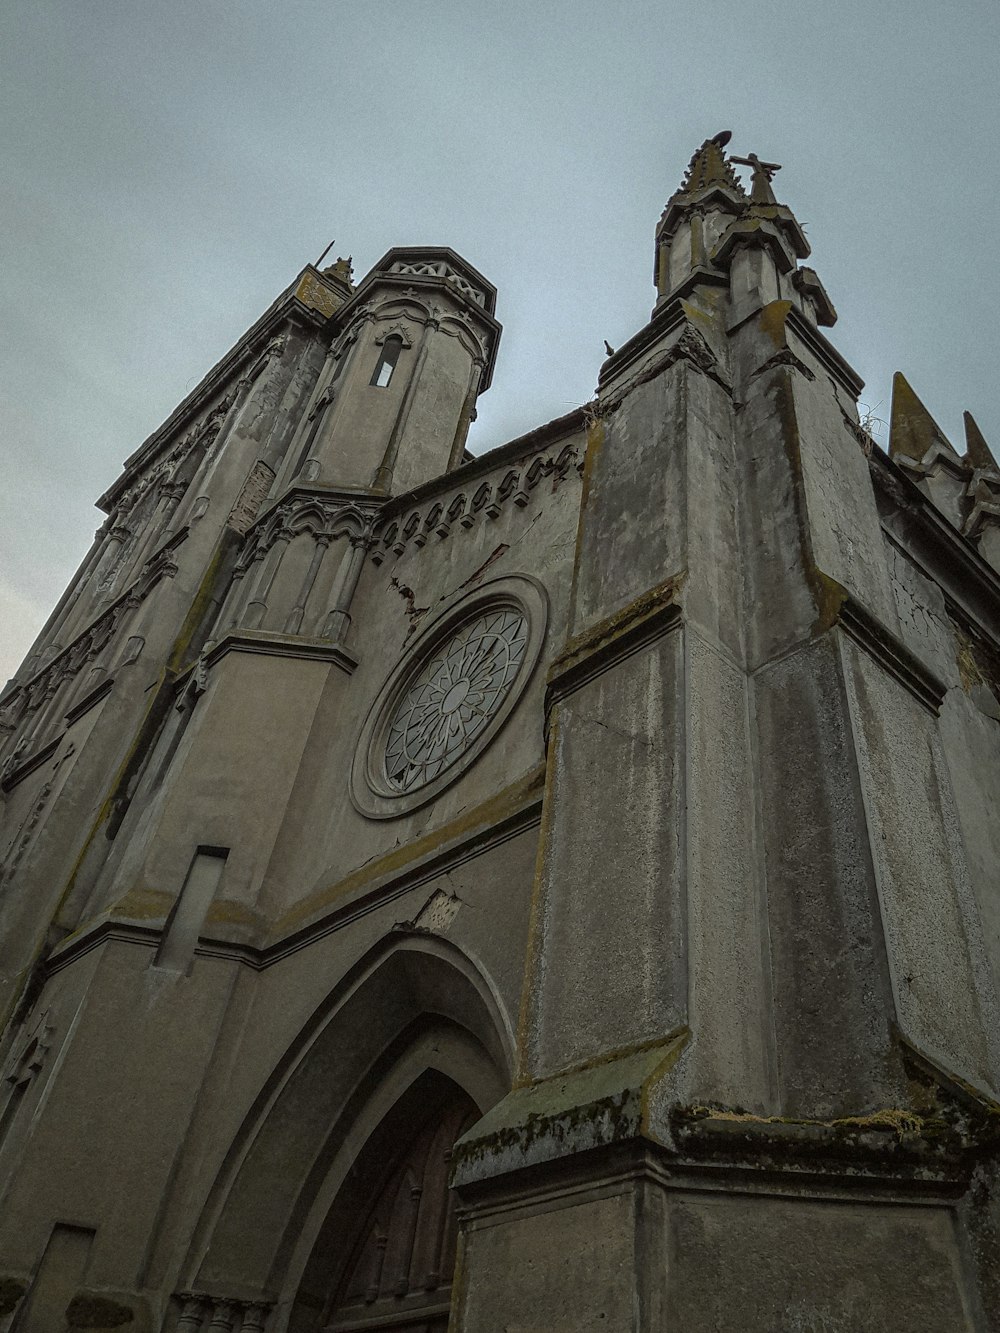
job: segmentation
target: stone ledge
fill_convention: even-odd
[[[54,754],[65,734],[61,731],[58,735],[38,750],[28,756],[0,780],[0,790],[6,792],[10,791]]]
[[[966,1191],[978,1162],[1000,1154],[1000,1105],[944,1071],[904,1038],[898,1037],[910,1077],[913,1101],[907,1106],[881,1107],[829,1119],[759,1114],[715,1103],[685,1104],[669,1100],[668,1079],[690,1037],[682,1028],[663,1041],[514,1089],[456,1144],[452,1184],[468,1203],[483,1193],[523,1188],[529,1172],[542,1188],[556,1169],[565,1181],[576,1175],[605,1179],[608,1169],[597,1161],[619,1162],[623,1151],[657,1164],[663,1180],[682,1186],[724,1173],[729,1183],[748,1190],[866,1190],[954,1199]]]
[[[613,615],[598,622],[585,631],[570,638],[565,649],[551,664],[547,677],[545,711],[547,717],[553,707],[594,678],[681,625],[682,609],[677,596],[686,576],[683,572],[651,589]]]
[[[673,1066],[688,1040],[688,1031],[683,1029],[665,1040],[515,1089],[480,1120],[455,1146],[453,1184],[459,1189],[520,1169],[640,1137],[652,1137],[649,1133],[648,1101],[651,1087]]]
[[[841,606],[837,622],[848,636],[877,663],[900,683],[930,712],[935,716],[939,713],[948,687],[895,635],[858,601],[848,596]]]
[[[275,656],[328,662],[337,666],[347,674],[352,674],[358,664],[358,659],[340,644],[328,640],[262,631],[243,630],[227,634],[207,648],[204,655],[205,666],[209,669],[230,652],[242,652],[265,656]]]

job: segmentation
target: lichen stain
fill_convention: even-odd
[[[460,837],[479,828],[494,825],[515,812],[543,788],[546,767],[542,762],[522,778],[485,802],[440,828],[410,843],[402,845],[362,866],[331,886],[311,895],[275,923],[275,939],[319,911],[365,885],[402,870]]]
[[[892,1130],[901,1138],[906,1134],[918,1134],[923,1131],[927,1122],[919,1114],[899,1108],[884,1108],[866,1115],[842,1117],[826,1120],[818,1120],[772,1116],[765,1117],[734,1109],[717,1108],[709,1105],[694,1105],[677,1113],[693,1120],[708,1120],[734,1124],[781,1125],[863,1131],[871,1129],[882,1130]]]
[[[793,307],[793,303],[788,300],[772,301],[761,310],[759,320],[761,331],[771,339],[776,349],[781,349],[787,346],[786,324],[789,314]]]
[[[175,901],[174,896],[164,891],[145,888],[133,888],[114,904],[111,913],[117,916],[133,919],[161,919],[167,916]]]

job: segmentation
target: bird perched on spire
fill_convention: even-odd
[[[691,159],[679,193],[694,193],[713,186],[721,186],[741,196],[745,194],[733,168],[725,157],[724,149],[732,137],[732,131],[724,130],[705,140]]]

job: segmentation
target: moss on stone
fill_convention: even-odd
[[[494,825],[517,810],[543,789],[546,768],[543,763],[536,766],[521,779],[444,826],[410,843],[399,846],[382,856],[362,866],[334,884],[311,895],[279,919],[274,929],[274,938],[279,939],[287,932],[306,922],[313,915],[367,884],[373,884],[384,877],[403,871],[431,854],[442,850],[455,840],[479,828]]]
[[[4,1317],[14,1310],[22,1298],[26,1290],[26,1284],[21,1280],[10,1277],[0,1277],[0,1318]]]
[[[877,1130],[891,1130],[901,1137],[905,1134],[920,1134],[928,1123],[920,1114],[900,1108],[883,1108],[869,1114],[822,1120],[775,1116],[760,1116],[734,1108],[730,1109],[703,1105],[695,1105],[681,1110],[679,1114],[686,1114],[693,1120],[708,1120],[736,1124],[779,1125],[852,1131]]]

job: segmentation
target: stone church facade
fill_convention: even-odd
[[[478,394],[489,388],[500,334],[492,285],[448,248],[393,248],[355,287],[348,262],[307,268],[135,454],[99,503],[108,520],[0,705],[0,1330],[212,1333],[568,1333],[627,1330],[949,1333],[1000,1329],[1000,1114],[1000,470],[971,417],[961,452],[897,376],[887,454],[858,421],[859,378],[827,337],[836,317],[795,216],[773,193],[774,164],[728,157],[724,134],[699,147],[656,228],[652,318],[602,365],[595,401],[477,459],[464,448]]]

